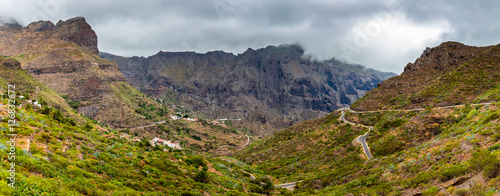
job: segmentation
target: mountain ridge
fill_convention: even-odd
[[[101,57],[117,62],[128,83],[145,93],[159,99],[172,100],[175,104],[185,106],[191,109],[193,113],[209,118],[236,118],[247,119],[250,124],[251,129],[262,129],[261,124],[267,129],[276,130],[300,121],[324,115],[346,104],[350,104],[363,95],[365,91],[375,87],[383,80],[396,74],[379,72],[372,69],[366,69],[358,65],[351,65],[335,60],[317,62],[303,56],[304,52],[301,46],[294,44],[271,46],[255,50],[250,48],[241,54],[234,54],[221,51],[212,51],[202,54],[194,52],[165,52],[161,51],[151,57],[122,57],[101,52]]]

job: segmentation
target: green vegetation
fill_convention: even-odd
[[[3,170],[0,174],[0,195],[42,195],[46,194],[57,195],[177,195],[185,194],[200,195],[205,192],[211,194],[220,194],[229,193],[237,195],[249,195],[253,189],[260,193],[270,189],[268,185],[257,185],[242,171],[248,171],[262,178],[260,172],[240,162],[227,158],[215,158],[199,155],[189,150],[183,151],[164,151],[162,147],[151,147],[146,139],[139,142],[133,142],[119,137],[119,133],[113,133],[113,130],[103,130],[96,124],[89,122],[79,127],[68,117],[63,115],[61,111],[49,105],[39,109],[30,108],[26,106],[16,110],[20,125],[16,127],[20,141],[26,139],[30,136],[34,136],[35,140],[27,148],[16,147],[17,158],[16,162],[17,180],[16,189],[7,188],[6,174]],[[0,133],[6,136],[8,125],[5,121],[0,124]],[[0,159],[7,160],[7,149],[0,147]],[[7,142],[7,138],[0,138],[1,147]],[[6,168],[9,163],[2,160],[1,167]],[[7,100],[2,100],[5,105]]]
[[[143,94],[131,86],[123,82],[119,82],[118,85],[112,85],[115,95],[118,96],[123,103],[134,110],[138,114],[145,117],[147,119],[153,121],[157,121],[164,120],[168,117],[171,112],[164,106],[162,106],[154,101],[148,98]]]
[[[468,106],[446,109],[429,108],[423,111],[363,113],[359,114],[348,113],[346,119],[355,122],[364,122],[375,127],[370,133],[367,141],[374,156],[373,160],[365,160],[359,144],[353,145],[352,140],[367,131],[359,127],[338,123],[339,113],[335,112],[326,117],[300,124],[276,133],[268,138],[254,143],[242,152],[237,157],[277,178],[282,182],[302,181],[293,193],[300,195],[344,195],[348,193],[359,194],[386,194],[400,192],[411,188],[424,187],[422,195],[436,195],[440,184],[471,174],[481,174],[491,180],[500,175],[499,146],[496,142],[499,138],[495,134],[498,129],[498,106],[494,104],[489,106]],[[491,193],[491,185],[478,186],[475,190],[478,196]],[[464,160],[460,157],[471,157]],[[469,147],[463,151],[464,145]]]

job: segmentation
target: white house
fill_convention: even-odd
[[[189,118],[188,116],[187,120],[190,121],[197,122],[198,120],[198,118]]]
[[[38,101],[35,101],[33,104],[33,106],[40,108],[42,107],[41,103],[40,105]]]
[[[151,144],[152,146],[159,145],[167,146],[174,149],[182,149],[182,148],[178,142],[176,143],[158,138],[154,138],[151,142]]]

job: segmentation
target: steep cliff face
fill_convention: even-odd
[[[408,63],[401,75],[385,81],[377,88],[371,91],[364,97],[355,103],[352,107],[359,110],[367,110],[397,108],[420,108],[428,106],[445,106],[464,103],[468,103],[474,101],[487,101],[488,98],[478,100],[478,95],[485,93],[489,89],[500,84],[500,61],[498,57],[500,54],[500,45],[484,47],[467,46],[463,44],[455,42],[446,42],[434,48],[427,48],[420,57],[413,63]]]
[[[80,113],[114,127],[131,127],[136,125],[149,123],[143,117],[134,111],[141,106],[136,105],[140,98],[129,100],[123,94],[125,89],[133,90],[126,82],[116,63],[105,60],[98,57],[97,36],[82,16],[64,21],[60,21],[55,25],[49,21],[41,21],[32,23],[25,27],[11,26],[0,27],[0,54],[14,58],[20,62],[22,67],[37,79],[58,93],[69,97],[68,101],[76,104]],[[154,101],[140,100],[155,105]]]
[[[317,62],[303,57],[304,51],[299,45],[283,45],[278,47],[272,46],[257,50],[249,49],[244,53],[236,55],[219,51],[202,54],[191,52],[161,52],[148,58],[140,57],[127,58],[101,53],[101,57],[117,62],[128,82],[145,93],[158,98],[172,101],[176,104],[190,108],[195,112],[208,118],[214,118],[244,119],[245,121],[265,126],[260,128],[274,130],[288,126],[296,122],[313,118],[323,115],[343,106],[351,104],[379,83],[396,74],[379,72],[356,65],[351,65],[334,60]]]

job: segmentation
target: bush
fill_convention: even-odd
[[[491,135],[491,140],[494,141],[498,141],[500,138],[500,133],[495,133]]]
[[[434,186],[431,187],[426,190],[422,192],[422,195],[426,195],[424,196],[431,195],[436,195],[439,191],[440,189]]]
[[[431,173],[427,172],[420,172],[412,179],[407,181],[407,186],[415,188],[416,187],[420,185],[418,184],[425,183],[426,183],[432,180],[433,180],[433,176],[431,176]]]
[[[500,163],[495,163],[493,164],[487,165],[484,169],[483,173],[482,174],[487,177],[489,178],[493,178],[497,177],[500,173]]]
[[[483,120],[483,124],[485,124],[495,119],[499,118],[499,115],[497,111],[493,111],[495,112],[488,114],[486,118]]]
[[[455,195],[462,196],[466,195],[468,192],[468,190],[466,189],[456,189],[454,193]]]
[[[494,151],[500,149],[500,143],[496,143],[498,144],[495,144],[489,147],[488,150],[490,151]]]
[[[201,137],[200,137],[196,135],[191,135],[190,137],[195,140],[200,141],[202,140]]]
[[[442,169],[439,175],[439,178],[442,182],[450,180],[454,178],[465,174],[467,170],[466,169],[466,168],[460,165],[455,165]]]
[[[80,106],[81,105],[80,101],[75,102],[69,101],[68,103],[73,109],[77,110]]]
[[[394,136],[390,135],[392,136],[389,136],[385,139],[380,141],[380,140],[370,147],[372,152],[373,152],[374,156],[386,156],[390,155],[399,151],[403,148],[405,144],[399,139]]]
[[[497,158],[493,155],[492,155],[490,151],[480,151],[473,153],[472,156],[469,161],[470,168],[474,170],[479,171],[483,170],[486,166],[495,164],[495,163],[499,162]]]
[[[206,167],[207,165],[207,164],[205,160],[202,156],[194,156],[194,157],[186,159],[185,162],[189,164],[189,165],[193,165],[196,168],[201,167],[199,166]]]
[[[193,180],[195,180],[195,181],[204,183],[208,182],[209,178],[207,172],[208,168],[206,167],[205,166],[202,170],[198,171],[198,173],[194,176]]]

